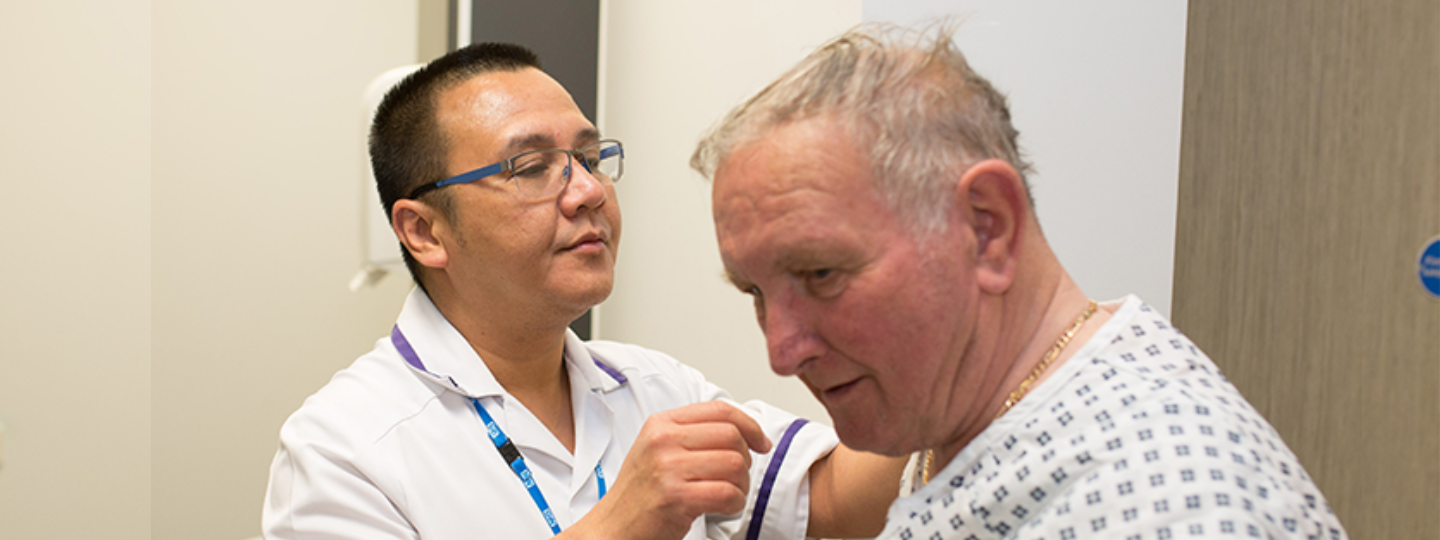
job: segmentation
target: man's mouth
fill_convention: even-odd
[[[829,401],[843,399],[851,394],[858,385],[862,378],[858,378],[839,385],[833,386],[822,391],[822,394],[825,400]]]
[[[598,233],[588,233],[578,238],[565,247],[562,251],[579,252],[593,252],[602,250],[606,247],[606,242],[603,236]]]

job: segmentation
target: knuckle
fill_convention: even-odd
[[[641,435],[649,446],[666,446],[674,443],[676,439],[676,435],[673,430],[659,428],[648,430]]]
[[[679,455],[672,453],[665,453],[656,457],[654,461],[656,470],[664,472],[681,470],[684,467]]]
[[[749,492],[749,486],[751,478],[748,469],[733,469],[727,476],[729,482],[743,493]]]
[[[737,442],[743,445],[744,441],[743,434],[738,426],[734,424],[727,423],[721,425],[725,437],[734,442]]]
[[[744,510],[746,501],[746,492],[738,489],[731,489],[723,504],[723,513],[731,514],[740,512]]]
[[[748,471],[750,459],[748,453],[726,452],[720,459],[723,465],[727,470],[734,471]]]
[[[732,514],[740,512],[744,507],[746,499],[746,492],[739,489],[734,486],[722,483],[713,483],[695,491],[687,500],[690,505],[686,510],[695,514],[712,513]]]

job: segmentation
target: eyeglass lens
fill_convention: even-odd
[[[510,175],[523,195],[531,197],[542,197],[555,194],[562,190],[577,166],[582,167],[600,182],[608,184],[618,179],[622,171],[622,153],[619,143],[612,141],[602,141],[577,151],[550,149],[527,152],[512,158]]]

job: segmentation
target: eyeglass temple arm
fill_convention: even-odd
[[[607,147],[602,147],[596,162],[609,158],[618,154],[623,158],[623,152],[622,147],[618,145]],[[593,174],[594,172],[589,165],[588,161],[580,151],[571,151],[572,155],[576,160],[580,162],[587,172]]]
[[[486,167],[468,172],[418,187],[411,192],[407,199],[416,199],[426,193],[433,190],[450,185],[473,182],[485,177],[502,172],[506,169],[507,162],[499,162]]]
[[[485,177],[503,172],[507,169],[508,162],[502,161],[489,166],[418,187],[409,194],[405,199],[415,199],[430,191],[450,185],[473,182]],[[617,144],[610,147],[602,147],[598,159],[602,160],[617,155],[623,159],[623,147]],[[566,151],[575,161],[579,161],[588,173],[594,174],[582,151],[576,150]],[[567,163],[565,174],[569,176],[571,165]]]

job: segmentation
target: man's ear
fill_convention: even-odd
[[[1004,294],[1013,283],[1023,236],[1029,224],[1030,207],[1027,192],[1018,172],[1007,162],[997,159],[988,159],[975,164],[964,172],[956,187],[955,199],[966,207],[962,209],[975,236],[976,277],[978,287],[991,294]]]
[[[444,245],[438,237],[447,233],[448,224],[438,210],[434,207],[413,199],[401,199],[393,204],[391,212],[393,230],[402,245],[422,266],[434,268],[444,268],[448,263],[448,254]]]

